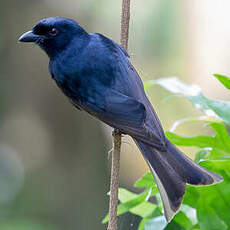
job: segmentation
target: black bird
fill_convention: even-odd
[[[32,42],[40,46],[47,54],[50,58],[49,69],[52,78],[74,106],[80,110],[83,110],[114,128],[118,129],[121,133],[130,135],[137,145],[144,157],[155,179],[159,189],[163,203],[164,211],[167,221],[170,221],[178,210],[182,202],[185,191],[185,183],[193,185],[210,185],[221,181],[222,177],[203,168],[196,164],[173,145],[165,136],[160,122],[154,110],[145,93],[141,79],[129,60],[129,56],[126,50],[116,43],[103,35],[96,33],[89,34],[76,22],[70,19],[59,17],[52,17],[44,19],[37,23],[32,30],[22,35],[18,40],[22,42]]]

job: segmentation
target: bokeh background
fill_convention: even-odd
[[[61,16],[73,18],[79,22],[88,32],[99,32],[119,42],[121,1],[95,0],[15,0],[5,1],[1,0],[0,17],[0,229],[8,230],[71,230],[106,229],[100,223],[108,209],[108,199],[110,163],[108,159],[108,151],[112,148],[111,137],[111,129],[92,118],[86,114],[75,109],[62,94],[52,81],[48,73],[48,58],[39,48],[32,45],[18,43],[17,38],[24,32],[28,30],[40,19],[51,16]],[[230,100],[230,96],[212,76],[213,73],[230,74],[230,16],[229,12],[230,4],[229,0],[218,1],[214,0],[193,1],[171,0],[131,0],[131,13],[129,51],[133,63],[143,80],[148,80],[170,76],[177,76],[186,82],[200,85],[205,95],[213,99],[221,99]],[[165,129],[169,129],[175,120],[199,114],[185,99],[168,97],[169,93],[156,86],[147,91]],[[124,137],[123,142],[121,164],[121,186],[130,188],[136,179],[147,170],[146,164],[129,137]],[[184,125],[176,130],[179,134],[188,135],[207,133],[212,131],[200,124]],[[182,149],[191,156],[195,149]]]

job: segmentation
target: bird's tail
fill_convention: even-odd
[[[195,163],[176,148],[171,142],[167,140],[167,151],[160,151],[151,146],[147,145],[141,141],[135,140],[136,143],[143,155],[148,164],[158,186],[161,197],[163,204],[165,216],[168,222],[171,220],[178,210],[182,202],[185,191],[185,187],[186,183],[188,184],[200,186],[205,185],[209,185],[217,183],[221,181],[222,177],[218,175],[203,168]]]

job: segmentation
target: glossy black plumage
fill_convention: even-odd
[[[170,220],[178,209],[182,201],[185,190],[185,183],[196,185],[206,185],[215,183],[221,180],[220,176],[203,169],[188,158],[166,139],[160,122],[154,110],[145,93],[141,79],[132,65],[129,61],[129,55],[120,45],[100,34],[89,34],[74,21],[66,18],[55,17],[42,20],[35,26],[33,30],[21,36],[20,41],[37,43],[50,57],[49,70],[54,80],[58,86],[69,99],[74,106],[89,113],[109,125],[132,137],[136,143],[150,167],[158,185],[163,202],[166,217],[168,221]]]

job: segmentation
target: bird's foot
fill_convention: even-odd
[[[120,134],[121,136],[121,133],[119,129],[114,129],[112,132],[113,137],[114,136]]]

